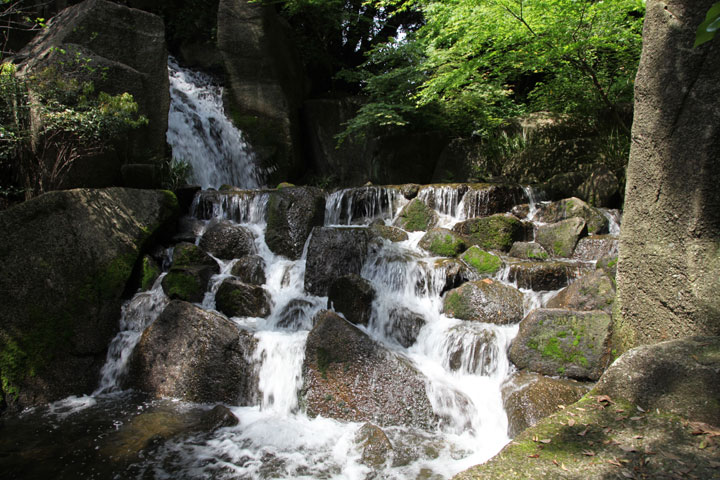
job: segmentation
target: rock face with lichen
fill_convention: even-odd
[[[572,256],[579,239],[587,234],[587,228],[586,223],[581,217],[574,217],[560,222],[540,226],[537,230],[536,237],[536,242],[540,244],[551,256],[556,257],[569,258]]]
[[[437,213],[417,198],[410,201],[401,211],[394,225],[408,231],[425,231],[433,227],[437,224],[438,218]]]
[[[461,235],[465,240],[468,245],[476,245],[485,250],[492,250],[509,251],[515,241],[523,240],[524,234],[522,223],[516,218],[510,215],[497,214],[487,217],[475,218],[460,222],[453,227],[453,231]]]
[[[423,236],[418,245],[422,248],[435,255],[447,257],[455,257],[462,253],[466,247],[465,243],[459,235],[449,230],[441,228],[435,228],[430,230]]]
[[[159,234],[177,214],[177,199],[169,192],[132,190],[112,188],[101,190],[76,190],[52,192],[0,212],[0,227],[4,233],[0,246],[3,273],[0,277],[0,372],[5,399],[11,408],[21,408],[93,391],[111,339],[117,331],[123,294],[128,287],[135,264],[143,259],[141,253],[151,236]]]
[[[523,311],[522,298],[522,293],[513,287],[488,279],[469,282],[457,288],[446,293],[443,303],[443,310],[446,315],[464,320],[469,320],[502,325],[519,322],[522,318]]]
[[[608,363],[609,355],[607,348],[610,332],[610,316],[602,312],[580,312],[558,309],[535,309],[521,321],[519,333],[512,343],[509,353],[510,360],[518,367],[546,375],[563,375],[571,378],[597,380]]]
[[[212,275],[219,273],[220,269],[216,261],[194,244],[186,243],[181,243],[175,246],[173,253],[173,263],[167,274],[162,281],[162,286],[165,293],[169,298],[193,302],[201,302]]]
[[[315,325],[308,336],[303,365],[303,385],[300,396],[310,417],[320,416],[355,422],[372,422],[380,426],[391,425],[415,426],[427,429],[431,428],[438,422],[425,391],[425,382],[422,376],[408,360],[384,348],[348,322],[332,312],[322,311],[314,319]]]

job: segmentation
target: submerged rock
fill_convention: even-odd
[[[383,430],[371,423],[365,423],[358,431],[355,438],[355,442],[361,449],[361,463],[374,469],[380,469],[390,462],[393,451],[392,444]]]
[[[303,367],[303,385],[301,394],[308,415],[314,417],[319,415],[345,421],[372,422],[380,426],[393,425],[412,426],[429,429],[436,425],[437,420],[425,390],[425,381],[421,373],[406,359],[385,349],[356,327],[332,312],[322,311],[315,318],[315,325],[308,336]]]
[[[508,436],[514,437],[527,428],[532,426],[542,419],[561,409],[561,406],[567,406],[576,402],[589,390],[589,386],[572,380],[553,378],[529,372],[517,372],[502,387],[503,404],[508,415]]]
[[[323,225],[325,210],[325,195],[321,189],[314,187],[288,187],[271,193],[266,212],[267,227],[265,237],[266,242],[271,251],[277,254],[295,260],[301,257],[306,240],[314,227]]]
[[[3,390],[10,409],[20,409],[74,395],[89,394],[96,388],[100,369],[105,362],[108,345],[117,332],[124,292],[134,290],[139,286],[131,281],[134,268],[138,267],[149,238],[161,235],[178,214],[177,199],[169,192],[112,188],[97,190],[86,189],[50,192],[0,212],[0,260],[2,264],[0,279],[0,366]]]
[[[418,245],[429,252],[436,256],[455,257],[461,253],[466,249],[465,243],[461,237],[454,232],[443,228],[435,228],[428,231],[421,239]]]
[[[562,308],[583,311],[602,310],[610,314],[615,297],[615,290],[613,281],[601,270],[596,270],[577,280],[562,290],[553,298],[548,301],[546,305],[549,308]]]
[[[328,292],[328,306],[332,305],[335,311],[343,314],[347,320],[356,325],[367,325],[370,320],[372,312],[372,303],[376,296],[373,286],[366,280],[360,276],[355,274],[351,274],[339,278],[330,285]]]
[[[330,285],[340,277],[350,274],[360,274],[361,269],[368,252],[370,234],[367,228],[315,227],[308,248],[304,286],[307,293],[318,296],[326,296]]]
[[[611,319],[609,315],[599,311],[587,312],[578,312],[560,309],[534,309],[520,322],[520,329],[509,350],[509,358],[516,366],[547,375],[563,375],[571,378],[597,380],[607,365],[609,352],[606,351],[609,339]]]
[[[476,245],[486,250],[492,250],[509,251],[515,241],[521,240],[524,236],[523,224],[516,218],[512,216],[500,214],[496,214],[488,217],[480,218],[474,218],[458,223],[453,227],[453,231],[462,235],[468,245]]]
[[[222,282],[217,292],[215,297],[218,310],[230,317],[267,317],[270,312],[270,297],[263,287],[258,285],[247,284],[235,278],[228,278]]]
[[[690,420],[705,422],[716,426],[720,425],[720,352],[720,337],[705,337],[699,336],[677,340],[673,340],[635,348],[625,353],[610,366],[597,384],[595,390],[600,394],[608,395],[612,398],[622,398],[640,406],[646,410],[658,409],[676,414]]]
[[[221,315],[203,310],[189,303],[175,300],[168,305],[154,323],[147,327],[130,358],[127,385],[149,393],[156,397],[172,397],[194,402],[221,402],[233,405],[250,405],[256,390],[257,380],[254,376],[253,367],[249,362],[257,341],[251,333],[241,330],[232,322]]]
[[[556,257],[571,258],[579,239],[587,234],[587,229],[585,221],[581,218],[575,217],[555,223],[541,226],[537,229],[536,238],[536,242],[543,246],[552,256]]]
[[[228,221],[221,221],[209,227],[202,237],[199,243],[200,248],[220,259],[227,260],[237,258],[256,253],[257,250],[252,232],[247,228]]]
[[[383,238],[392,242],[399,242],[408,240],[408,234],[400,228],[375,223],[371,225],[370,229],[373,234],[379,237]]]
[[[456,289],[450,291],[445,295],[443,303],[443,312],[448,316],[460,319],[492,323],[501,325],[518,322],[522,319],[523,311],[523,294],[515,288],[489,279],[468,282]]]
[[[416,198],[410,201],[402,210],[398,216],[394,226],[401,228],[407,231],[426,231],[433,227],[437,224],[438,218],[437,213],[420,200]]]

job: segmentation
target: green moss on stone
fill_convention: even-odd
[[[480,274],[485,275],[492,275],[502,268],[502,260],[497,256],[484,251],[477,246],[473,246],[464,253],[460,258]]]
[[[167,274],[163,280],[163,287],[165,292],[170,298],[188,301],[199,301],[202,297],[204,293],[204,286],[199,282],[197,277],[193,273],[185,271],[181,269],[171,269],[171,271]]]
[[[439,256],[454,257],[464,249],[465,244],[461,239],[449,234],[435,237],[431,243],[429,249],[429,251]]]
[[[148,256],[144,256],[142,262],[142,266],[141,289],[144,291],[150,289],[155,281],[159,276],[161,272],[159,266]]]
[[[431,209],[421,201],[415,199],[408,204],[403,210],[400,215],[401,227],[408,231],[424,231],[431,227],[433,222],[432,213]]]

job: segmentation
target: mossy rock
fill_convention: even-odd
[[[503,268],[503,261],[498,256],[485,251],[476,246],[472,246],[462,254],[460,258],[477,273],[484,276],[491,276]]]
[[[393,448],[391,443],[384,431],[378,427],[370,423],[365,423],[358,431],[355,438],[355,442],[361,450],[361,463],[373,469],[379,469],[386,465],[391,459]]]
[[[547,260],[550,256],[546,250],[539,244],[535,242],[515,242],[509,252],[508,255],[512,257],[530,260],[539,261]]]
[[[382,224],[372,224],[370,228],[371,232],[375,235],[381,238],[388,240],[392,242],[400,242],[408,240],[408,234],[403,230],[399,228]]]
[[[216,294],[216,299],[217,309],[229,317],[267,317],[270,312],[270,298],[268,294],[261,286],[246,284],[234,278],[230,278],[223,281]]]
[[[443,312],[450,317],[466,320],[477,321],[502,325],[519,322],[522,318],[523,312],[523,294],[515,288],[489,279],[484,280],[468,282],[453,290],[446,293],[443,303]]]
[[[416,198],[412,200],[403,208],[394,225],[407,231],[426,231],[433,227],[437,224],[438,218],[437,213],[420,200]]]
[[[617,271],[618,257],[617,255],[608,255],[604,256],[597,260],[596,264],[596,268],[602,270],[611,278],[615,281]]]
[[[602,270],[596,270],[582,277],[559,292],[554,298],[550,299],[547,303],[547,308],[562,308],[582,311],[601,310],[611,314],[614,299],[615,301],[615,288],[613,280],[606,275]]]
[[[423,236],[418,245],[429,252],[437,256],[450,257],[455,257],[464,251],[466,247],[464,240],[457,234],[449,230],[441,228],[436,228],[429,231]]]
[[[540,226],[537,231],[536,238],[536,242],[543,246],[553,257],[571,258],[579,239],[587,234],[587,229],[585,221],[581,218],[575,217],[557,223]]]
[[[538,212],[535,219],[547,223],[554,223],[575,217],[582,218],[586,223],[589,234],[602,234],[608,232],[609,222],[601,211],[589,205],[580,199],[575,197],[564,199],[542,207]]]
[[[218,266],[214,259],[197,246],[191,243],[184,242],[179,244],[178,244],[173,248],[172,263],[172,267],[182,267],[206,265],[209,266]]]
[[[202,301],[204,297],[212,271],[207,267],[173,267],[162,280],[162,289],[169,298],[174,299],[183,300],[189,302],[198,303]]]
[[[144,291],[150,290],[161,273],[161,268],[151,256],[145,255],[142,260],[141,269],[142,267],[141,276],[141,283],[140,288]]]
[[[559,309],[543,309],[532,310],[520,323],[520,330],[509,351],[509,358],[518,367],[546,375],[563,375],[571,378],[597,380],[604,370],[609,360],[609,356],[606,347],[609,341],[611,320],[609,315],[600,311],[588,312],[581,312]]]
[[[509,251],[515,241],[521,240],[524,236],[524,231],[522,223],[514,216],[498,214],[487,217],[479,218],[475,218],[460,222],[453,227],[453,231],[461,235],[469,245],[476,245],[485,250],[497,250],[506,252]]]
[[[229,260],[242,257],[251,254],[256,253],[257,250],[253,233],[247,228],[233,223],[229,221],[220,221],[210,226],[203,235],[199,243],[200,248],[218,258],[225,260]]]

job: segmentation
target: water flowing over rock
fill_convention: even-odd
[[[384,333],[386,337],[394,340],[403,347],[408,348],[413,345],[416,341],[420,331],[427,322],[423,316],[405,307],[395,307],[390,309],[388,316],[389,320],[383,327]]]
[[[359,274],[364,261],[367,257],[370,235],[367,228],[347,228],[315,227],[312,232],[308,250],[304,284],[308,293],[319,296],[325,296],[331,283],[346,274]]]
[[[266,215],[267,221],[267,228],[265,236],[266,242],[272,252],[293,259],[299,259],[307,239],[314,227],[323,225],[325,212],[325,196],[320,189],[312,187],[294,187],[281,189],[270,194]]]
[[[156,321],[145,330],[130,360],[129,383],[134,387],[158,397],[168,396],[196,402],[223,402],[236,405],[250,403],[256,390],[252,364],[248,362],[257,342],[252,334],[238,329],[236,325],[220,315],[205,311],[189,303],[174,300],[166,308]]]
[[[437,422],[425,390],[425,383],[420,374],[409,361],[386,350],[358,329],[332,312],[324,311],[315,318],[315,325],[308,337],[303,368],[304,385],[302,391],[308,414],[353,421],[370,421],[380,426],[391,425],[420,426],[428,429]]]
[[[262,285],[266,283],[266,277],[265,272],[266,264],[262,257],[258,255],[248,255],[238,259],[231,269],[231,274],[236,277],[242,282],[255,285]]]
[[[522,306],[522,295],[517,289],[489,279],[469,282],[456,289],[449,291],[444,297],[443,310],[446,315],[460,319],[492,323],[500,325],[519,322],[522,318],[523,313]]]
[[[608,359],[606,348],[609,338],[610,316],[602,312],[577,312],[559,309],[535,309],[522,320],[519,333],[513,342],[509,354],[511,361],[520,368],[526,368],[531,371],[547,375],[561,374],[571,378],[597,380],[606,366]]]
[[[438,221],[438,216],[435,211],[417,198],[412,200],[403,208],[395,222],[395,226],[403,229],[407,231],[425,231],[435,226]]]
[[[133,269],[150,235],[159,235],[177,213],[176,197],[168,192],[134,190],[112,188],[101,190],[78,190],[51,192],[0,213],[3,236],[0,251],[4,273],[0,276],[0,348],[3,352],[0,368],[6,399],[19,408],[47,402],[73,394],[93,392],[110,341],[118,328],[122,296],[128,287]]]
[[[397,212],[405,203],[403,189],[395,187],[368,186],[364,187],[344,189],[334,192],[327,198],[326,206],[325,223],[329,225],[347,225],[368,223],[378,219],[383,220],[393,218]]]
[[[396,227],[379,224],[372,224],[370,228],[371,232],[377,236],[393,242],[400,242],[408,240],[408,235],[405,231],[401,229]]]
[[[192,168],[192,181],[206,188],[219,188],[223,183],[248,188],[257,188],[264,182],[254,162],[254,154],[242,135],[225,113],[223,103],[223,88],[218,85],[214,79],[206,74],[182,68],[171,56],[168,61],[171,103],[168,118],[167,141],[172,148],[173,158],[177,161],[187,162]]]
[[[347,320],[356,325],[367,325],[372,315],[372,303],[376,296],[375,292],[372,286],[369,282],[358,275],[351,274],[341,277],[333,282],[330,286],[328,292],[328,307],[332,306],[335,311],[343,314]]]

